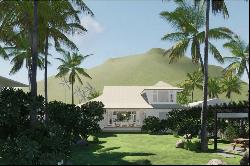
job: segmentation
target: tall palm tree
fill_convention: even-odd
[[[64,58],[55,58],[58,60],[62,63],[58,68],[59,72],[56,76],[57,77],[63,77],[67,75],[69,75],[69,81],[71,85],[72,95],[72,104],[74,104],[74,85],[76,78],[82,85],[83,83],[80,76],[83,76],[92,79],[86,72],[85,69],[80,67],[81,63],[88,57],[91,55],[82,56],[84,55],[82,55],[77,53],[73,53],[71,56],[70,53],[62,50],[60,50],[63,55]]]
[[[44,85],[45,89],[45,110],[48,101],[47,80],[47,62],[48,52],[49,40],[50,38],[54,40],[55,46],[57,48],[61,47],[61,43],[62,44],[75,51],[78,51],[78,48],[76,46],[65,34],[72,34],[85,32],[87,31],[81,24],[80,19],[78,15],[79,11],[74,8],[73,5],[74,4],[79,7],[81,11],[89,14],[93,17],[93,13],[86,5],[82,0],[77,1],[45,1],[41,2],[41,6],[43,13],[47,13],[48,14],[44,14],[42,22],[41,21],[44,31],[44,41],[45,45],[44,49],[45,61],[45,81]]]
[[[219,97],[218,95],[222,92],[220,84],[220,82],[219,78],[209,78],[208,83],[208,94],[209,98],[216,98],[214,97],[218,98]]]
[[[226,76],[222,79],[221,84],[222,82],[222,88],[223,92],[227,93],[226,94],[226,97],[230,99],[232,94],[232,93],[241,94],[241,87],[242,83],[239,78],[240,77],[232,75],[230,76]]]
[[[165,11],[160,13],[161,17],[171,24],[177,31],[177,32],[165,34],[162,40],[167,40],[176,43],[172,47],[165,52],[165,54],[169,55],[170,59],[170,63],[176,61],[180,58],[184,56],[189,46],[191,46],[191,50],[192,62],[196,63],[200,62],[201,68],[203,72],[203,60],[200,51],[200,45],[205,42],[205,33],[203,30],[205,23],[204,6],[200,5],[199,9],[194,5],[182,2],[177,3],[180,5],[173,12],[169,12]],[[224,27],[220,27],[218,28],[214,28],[209,30],[209,38],[214,39],[230,39],[232,32],[228,28]],[[220,53],[216,47],[209,41],[209,51],[220,63],[224,62],[222,57]]]
[[[201,150],[203,151],[207,151],[208,149],[207,130],[207,106],[208,86],[208,62],[209,42],[209,30],[210,32],[209,26],[209,22],[210,10],[211,0],[196,0],[196,4],[201,1],[205,2],[206,6],[205,15],[205,36],[204,59],[204,71],[203,90],[203,102],[201,114],[201,131],[200,135],[201,139]],[[212,12],[215,14],[220,12],[223,14],[224,18],[228,18],[229,16],[226,5],[224,1],[225,0],[219,0],[221,1],[216,0],[212,0]]]
[[[240,78],[243,74],[245,70],[249,79],[249,71],[248,67],[249,63],[249,44],[247,45],[240,37],[236,35],[228,42],[223,45],[224,47],[229,49],[233,56],[229,57],[224,57],[225,61],[228,61],[232,63],[227,67],[225,69],[226,74],[234,73],[238,75]]]

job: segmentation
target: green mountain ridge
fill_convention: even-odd
[[[101,92],[102,92],[104,86],[139,85],[139,86],[148,85],[152,85],[159,81],[164,81],[175,86],[179,83],[186,79],[186,74],[193,71],[198,69],[198,65],[193,64],[190,58],[186,57],[181,58],[178,62],[169,65],[169,58],[163,55],[164,50],[160,48],[153,48],[146,52],[146,53],[127,56],[114,58],[110,58],[102,64],[87,70],[87,71],[92,78],[92,80],[87,78],[83,78],[85,85],[81,86],[79,82],[76,82],[74,86],[79,87],[77,91],[84,90],[84,86],[89,83],[96,89]],[[62,82],[57,78],[53,76],[48,78],[48,94],[49,100],[56,100],[63,101],[69,103],[71,102],[71,91],[67,86],[63,86]],[[248,98],[248,84],[243,82],[242,90],[242,94],[240,95],[233,94],[232,99],[236,101],[246,99]],[[209,75],[212,77],[221,77],[223,68],[218,66],[213,65],[209,65]],[[38,81],[38,93],[44,95],[44,81]],[[202,100],[202,90],[195,90],[194,95],[194,100]],[[76,105],[80,102],[79,98],[76,93],[75,98]],[[224,94],[218,96],[222,99],[226,99]]]

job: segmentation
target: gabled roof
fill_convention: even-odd
[[[28,85],[15,81],[4,77],[0,76],[0,87],[28,87]]]
[[[161,108],[164,106],[155,105],[150,105],[147,101],[142,94],[142,92],[146,89],[151,89],[156,87],[156,89],[173,89],[173,86],[170,85],[162,81],[161,81],[156,84],[152,86],[104,86],[103,94],[100,96],[96,98],[91,100],[92,101],[102,101],[105,106],[105,108],[141,108],[148,109],[157,108]],[[172,105],[174,104],[169,105],[165,104],[164,108],[177,107],[177,105],[176,104]]]

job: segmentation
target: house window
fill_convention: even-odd
[[[174,102],[173,99],[173,94],[171,92],[170,97],[170,102]]]
[[[158,102],[169,102],[169,92],[165,90],[159,90],[158,93]]]
[[[157,102],[157,90],[154,90],[153,93],[153,102]]]

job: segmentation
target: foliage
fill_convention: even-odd
[[[191,102],[193,102],[193,97],[195,88],[202,89],[202,73],[200,69],[196,71],[195,71],[192,73],[187,73],[187,78],[184,82],[180,83],[180,87],[184,88],[183,92],[180,93],[177,100],[182,104],[187,104],[188,100],[188,96],[184,96],[190,94],[191,91]]]
[[[189,91],[184,89],[182,92],[177,93],[177,103],[184,105],[185,105],[191,102],[191,99],[188,97],[190,96],[190,92]]]
[[[56,76],[57,77],[64,77],[67,75],[69,75],[69,81],[72,86],[72,104],[74,104],[74,89],[73,87],[76,79],[81,83],[79,84],[83,84],[81,77],[86,77],[92,79],[87,73],[84,68],[81,68],[80,66],[83,61],[88,57],[91,55],[88,55],[84,56],[76,52],[74,52],[71,56],[70,52],[67,52],[61,49],[58,49],[63,55],[64,58],[55,58],[58,60],[62,63],[58,68],[59,72]]]
[[[240,161],[240,165],[249,165],[249,150],[247,150],[244,154],[241,160]]]
[[[184,149],[192,151],[198,151],[200,149],[200,145],[201,143],[199,139],[185,139],[184,144]]]
[[[200,118],[201,108],[199,107],[190,107],[192,108],[177,109],[171,110],[173,111],[168,112],[167,127],[173,131],[173,132],[177,132],[178,135],[183,135],[187,133],[189,133],[193,135],[197,135],[199,134],[200,126]],[[214,127],[214,110],[226,112],[235,111],[247,112],[248,110],[249,102],[247,101],[240,101],[242,102],[234,103],[236,102],[231,102],[227,104],[211,106],[208,107],[208,117],[207,115],[208,121],[208,131],[209,133],[213,133]],[[220,121],[219,120],[218,130],[221,130],[223,133],[225,130],[227,125],[224,120]],[[246,123],[242,126],[246,128],[245,130],[247,130],[247,123]],[[237,124],[236,122],[235,125]]]
[[[142,131],[144,131],[151,134],[159,134],[165,132],[167,129],[166,120],[160,120],[159,118],[152,116],[148,116],[150,117],[145,118],[143,122]]]
[[[46,123],[44,120],[44,99],[42,96],[38,96],[36,101],[37,115],[37,121],[35,126],[31,126],[29,113],[32,107],[31,105],[33,101],[29,93],[25,93],[21,90],[9,89],[5,88],[0,91],[0,155],[6,164],[55,164],[59,161],[63,160],[66,161],[70,156],[72,142],[79,136],[87,139],[90,134],[96,134],[100,129],[98,123],[103,117],[104,110],[102,102],[90,102],[80,107],[55,101],[48,103],[46,116],[48,116]]]
[[[220,79],[218,78],[212,78],[210,77],[208,81],[208,94],[209,98],[216,98],[214,97],[218,98],[219,96],[217,95],[221,94],[222,90],[221,86],[220,85]]]
[[[93,92],[92,90],[87,98],[88,100],[92,100],[92,99],[96,98],[102,94],[98,91],[96,90],[93,90]]]
[[[68,158],[70,150],[70,143],[68,138],[63,136],[63,132],[59,126],[53,125],[45,125],[44,120],[44,113],[43,111],[44,101],[43,97],[39,96],[36,101],[37,109],[37,120],[35,128],[31,127],[30,122],[29,112],[31,108],[32,99],[30,93],[25,93],[21,90],[8,89],[3,88],[0,93],[0,136],[0,155],[6,163],[11,164],[56,164],[59,160]]]
[[[249,62],[249,44],[247,44],[237,35],[235,35],[231,40],[223,45],[225,49],[226,48],[229,49],[232,55],[231,57],[224,57],[224,60],[230,62],[230,63],[224,70],[226,75],[230,75],[233,73],[237,74],[240,78],[243,74],[245,70],[246,71],[249,79],[249,68],[248,70]]]
[[[231,75],[232,76],[225,76],[221,82],[222,86],[222,91],[226,93],[226,97],[230,99],[232,94],[232,93],[241,94],[241,87],[242,83],[240,79],[239,78],[239,77]]]
[[[228,141],[233,142],[233,139],[235,139],[239,136],[237,130],[239,129],[237,128],[231,124],[229,124],[226,128],[225,132],[224,133],[225,137],[223,138]]]
[[[179,58],[183,57],[190,45],[191,50],[191,54],[193,63],[198,64],[199,61],[203,70],[203,60],[201,54],[201,50],[200,46],[205,42],[205,33],[203,29],[205,26],[205,10],[204,5],[197,7],[188,3],[184,2],[178,3],[178,7],[174,11],[170,12],[166,11],[160,13],[161,17],[169,23],[175,28],[177,32],[169,33],[163,36],[162,40],[167,40],[175,43],[171,48],[166,51],[166,53],[170,58],[170,63],[177,61]],[[229,39],[232,34],[231,30],[225,27],[221,27],[217,28],[209,29],[208,37],[215,40],[222,39]],[[221,63],[224,61],[220,53],[217,48],[213,44],[209,42],[208,45],[209,52],[214,56],[216,60]]]
[[[98,122],[102,120],[103,119],[103,115],[105,110],[103,109],[104,105],[100,102],[92,101],[94,102],[89,102],[85,104],[80,107],[70,104],[65,104],[61,102],[53,101],[55,102],[50,102],[48,105],[48,116],[51,123],[61,125],[59,126],[63,128],[65,134],[69,136],[70,137],[72,141],[78,141],[74,139],[79,139],[79,137],[81,137],[86,140],[87,140],[88,136],[92,134],[95,134],[100,131],[100,128]]]

